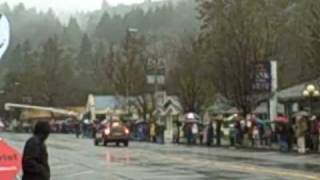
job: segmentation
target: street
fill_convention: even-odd
[[[255,152],[247,150],[232,150],[224,148],[191,147],[171,144],[161,145],[145,143],[131,142],[129,148],[119,147],[115,147],[111,143],[109,147],[95,147],[91,139],[77,139],[71,135],[51,135],[47,141],[52,176],[52,180],[122,180],[177,180],[181,179],[200,180],[211,179],[231,180],[236,179],[251,180],[275,180],[273,179],[286,180],[320,179],[320,164],[319,159],[320,155],[314,155],[300,156],[296,154],[283,154],[276,152]],[[25,141],[30,135],[26,134],[0,133],[0,137],[4,138],[8,143],[21,151]]]

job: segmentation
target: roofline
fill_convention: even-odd
[[[116,95],[104,95],[100,94],[102,95],[98,94],[89,94],[92,95],[94,97],[119,97]]]
[[[281,91],[289,89],[295,86],[296,86],[312,82],[313,81],[319,80],[320,78],[319,76],[317,76],[312,78],[311,78],[307,80],[302,80],[299,82],[292,84],[280,89],[280,90],[277,91]]]

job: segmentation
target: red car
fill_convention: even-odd
[[[130,133],[129,129],[119,120],[110,120],[112,121],[108,121],[106,124],[100,125],[101,126],[96,128],[98,128],[96,134],[95,133],[94,144],[97,146],[102,143],[103,143],[104,146],[107,146],[109,142],[110,143],[113,142],[114,144],[115,142],[118,147],[121,144],[119,143],[123,143],[123,145],[127,147],[129,145]]]

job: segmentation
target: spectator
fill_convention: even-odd
[[[259,142],[258,144],[260,138],[259,135],[259,129],[257,125],[256,124],[253,128],[252,133],[252,143],[253,147],[258,147],[258,146]]]
[[[230,146],[233,147],[235,146],[235,139],[236,135],[235,130],[235,124],[231,124],[229,127],[229,132]]]
[[[298,152],[302,154],[305,154],[306,152],[306,146],[305,142],[306,143],[305,139],[307,128],[306,119],[303,117],[297,117],[296,135],[298,142]]]
[[[277,128],[277,132],[279,136],[279,139],[280,151],[285,152],[289,151],[288,150],[288,129],[286,124],[282,123],[280,124],[278,124]]]
[[[242,144],[242,137],[243,137],[242,133],[242,129],[240,120],[239,120],[235,122],[235,138],[236,144],[241,146]]]
[[[212,142],[213,144],[214,134],[214,130],[212,121],[210,121],[208,125],[207,132],[207,146],[211,146]]]
[[[35,125],[34,136],[29,139],[26,144],[24,149],[22,163],[23,173],[22,180],[49,180],[50,178],[50,170],[48,162],[48,155],[46,147],[45,142],[48,137],[50,132],[50,128],[49,123],[45,122],[39,122]]]
[[[222,120],[217,120],[216,123],[216,134],[215,132],[216,136],[216,145],[219,146],[221,145],[221,132]]]
[[[291,151],[293,149],[294,139],[294,133],[295,135],[294,129],[292,123],[292,122],[288,124],[288,151]]]
[[[178,119],[176,122],[176,143],[179,144],[180,142],[180,133],[181,135],[180,130],[182,124],[181,123]]]
[[[81,133],[81,131],[80,124],[77,120],[74,125],[75,130],[76,138],[79,138]]]
[[[265,126],[263,124],[259,124],[258,126],[259,134],[259,142],[260,146],[263,146],[263,144],[265,140],[265,135],[264,137],[265,131]]]
[[[265,128],[265,134],[264,132],[265,141],[265,145],[269,147],[270,149],[272,145],[272,138],[273,134],[271,125],[269,123]]]
[[[192,144],[192,138],[193,140],[192,132],[192,128],[190,123],[186,123],[188,124],[185,124],[185,135],[187,139],[187,144],[190,144],[188,145]]]
[[[249,147],[250,143],[250,130],[252,125],[251,121],[248,120],[244,123],[243,128],[243,132],[244,138],[243,136],[244,145],[245,147]]]
[[[157,137],[157,141],[159,144],[163,144],[165,143],[165,139],[164,135],[165,131],[165,125],[163,123],[159,123],[158,125],[157,123],[156,130]]]
[[[156,143],[156,124],[152,122],[150,125],[150,134],[151,142]]]
[[[320,119],[317,119],[317,125],[318,135],[318,139],[319,141],[318,142],[320,141]],[[320,148],[319,147],[320,143],[318,143],[318,151],[320,150]]]
[[[318,121],[316,116],[315,116],[311,118],[311,133],[312,147],[312,151],[314,152],[318,152],[319,140],[319,136]]]
[[[196,144],[199,131],[198,124],[196,123],[195,122],[192,126],[192,143],[195,144]]]
[[[203,145],[204,138],[206,133],[206,127],[205,129],[204,125],[200,125],[199,130],[200,134],[199,132],[199,137],[200,145]]]

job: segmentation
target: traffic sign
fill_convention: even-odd
[[[17,174],[20,172],[21,168],[21,156],[19,152],[9,145],[2,139],[0,137],[0,179],[3,180],[12,180],[16,179]]]

